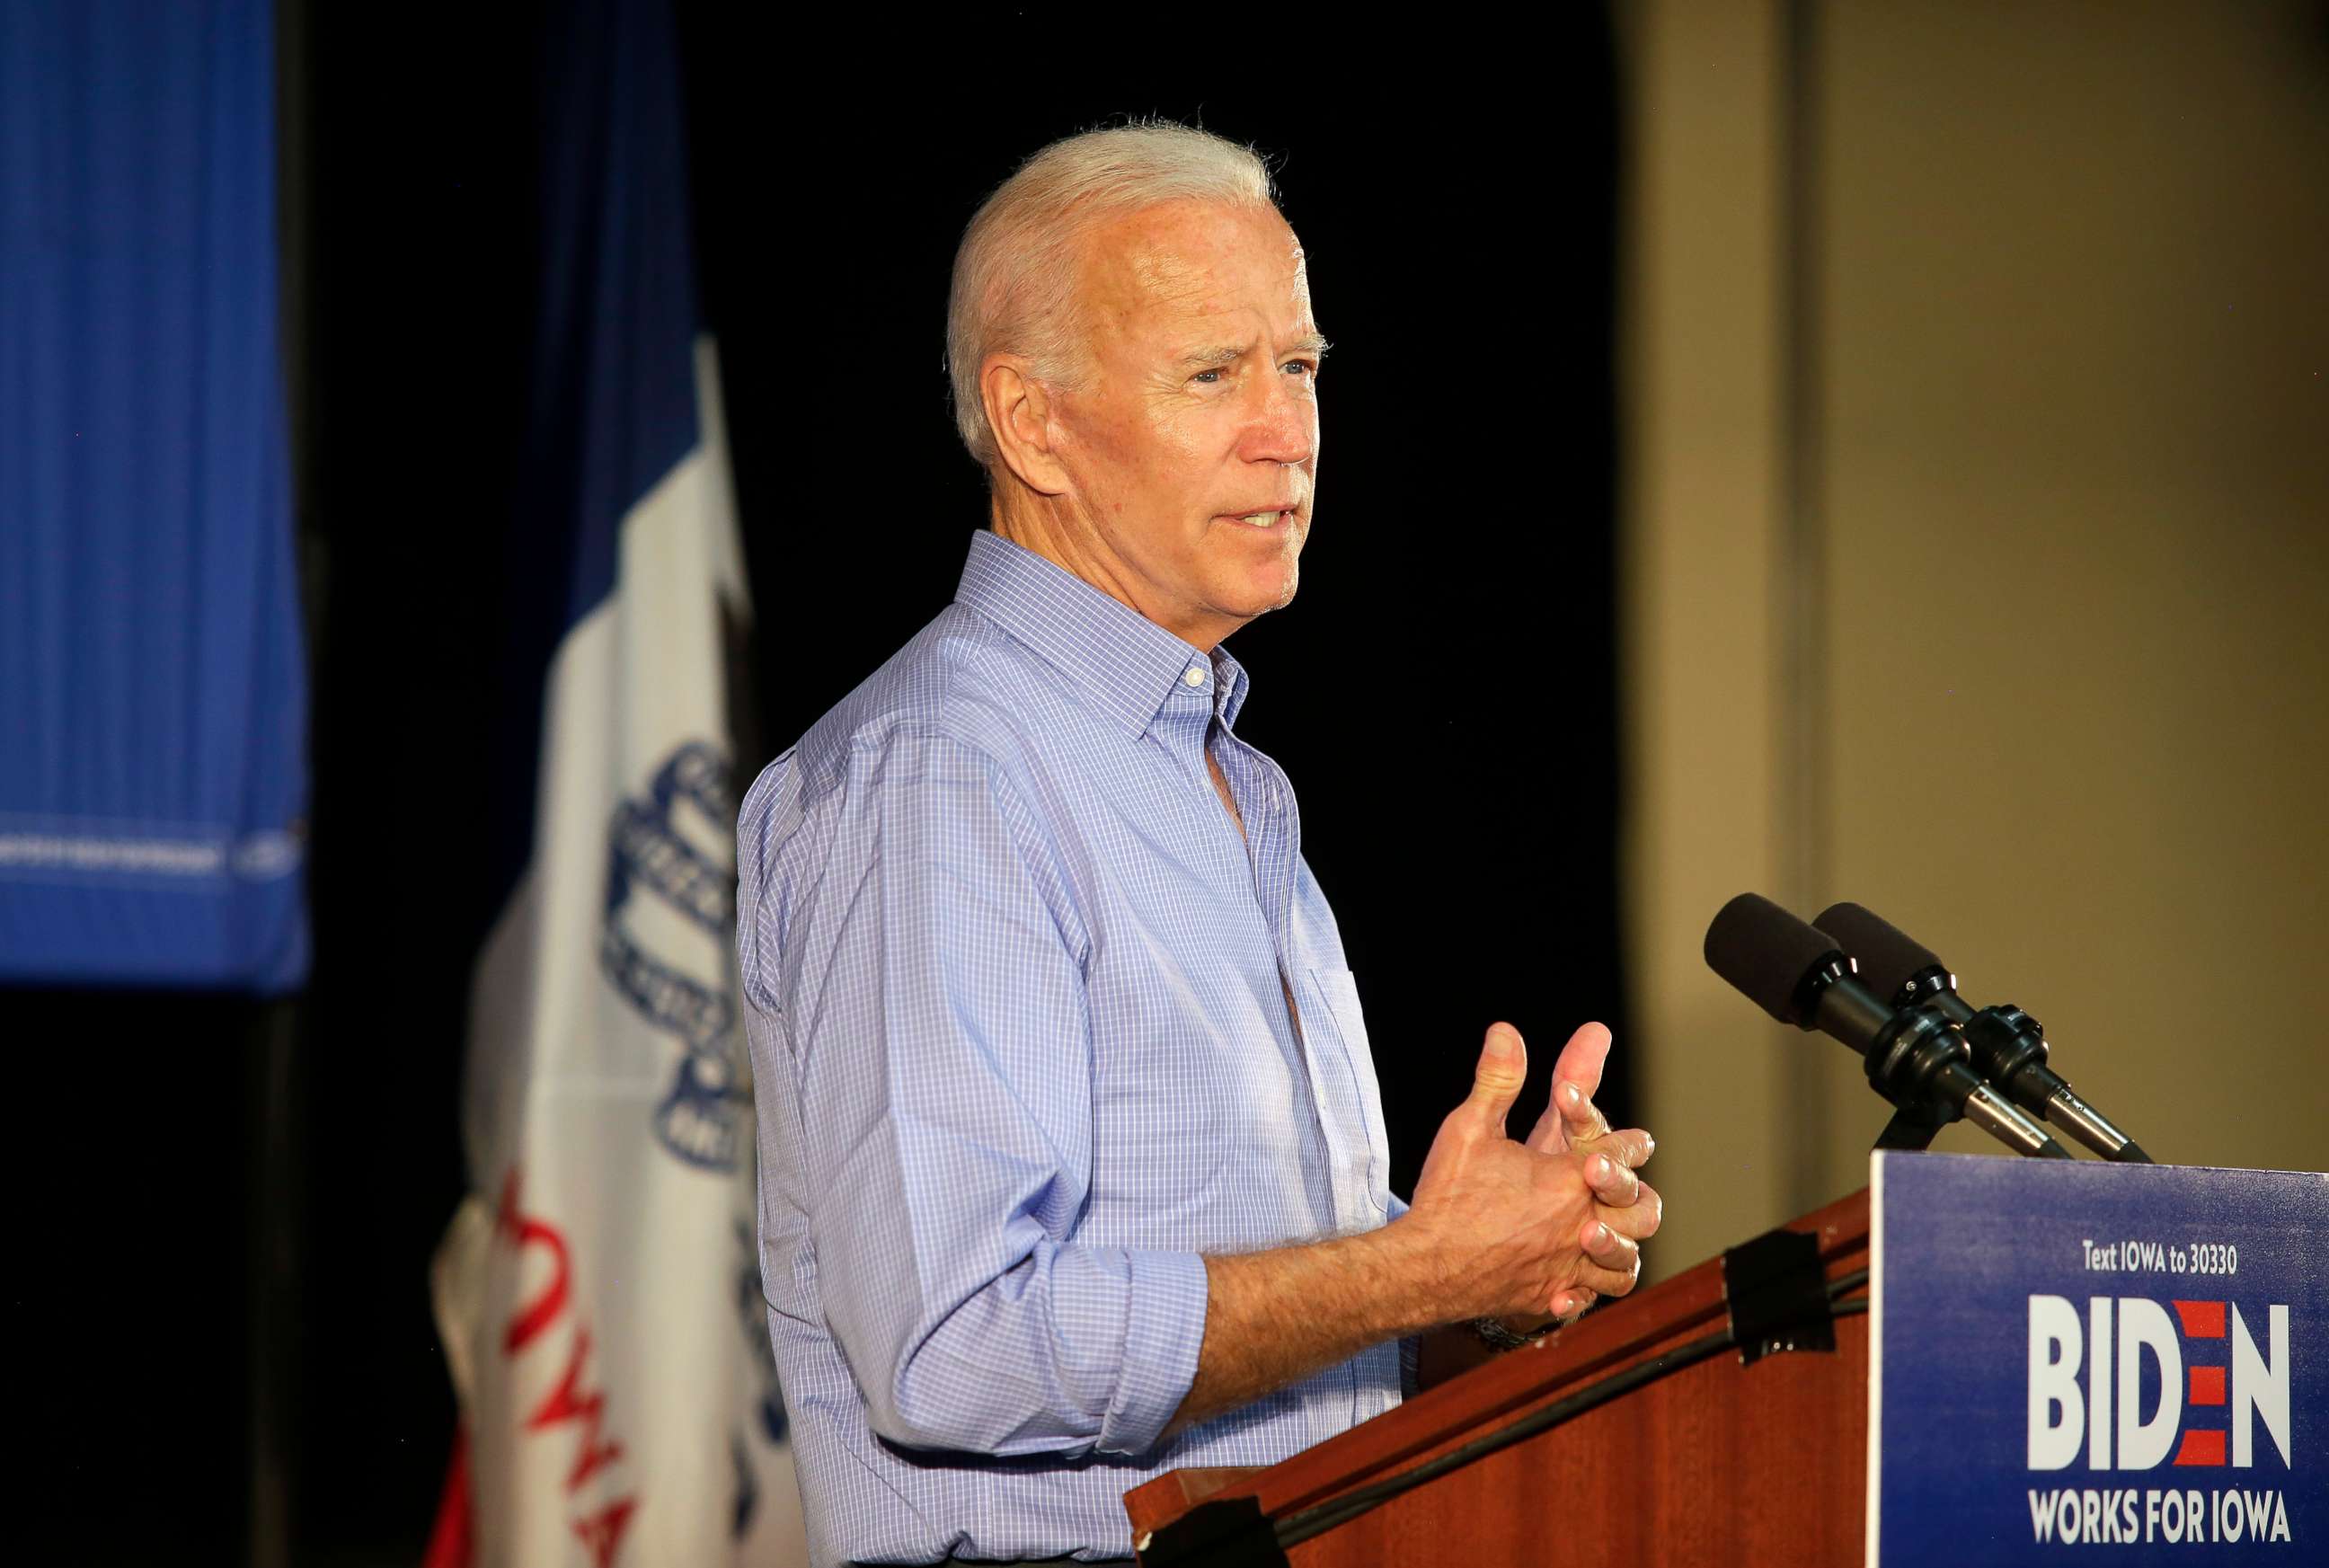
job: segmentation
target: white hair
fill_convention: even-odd
[[[1202,129],[1158,118],[1071,135],[1035,152],[985,201],[966,229],[954,261],[948,316],[947,358],[957,429],[974,459],[991,469],[998,455],[980,387],[981,365],[995,351],[1025,355],[1034,379],[1073,388],[1082,364],[1081,324],[1072,307],[1079,245],[1085,232],[1102,219],[1175,200],[1193,198],[1274,206],[1276,192],[1267,165],[1256,152]]]

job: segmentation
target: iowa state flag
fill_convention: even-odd
[[[746,604],[710,346],[699,345],[676,49],[662,0],[605,0],[561,13],[544,77],[542,261],[527,445],[514,525],[500,832],[506,893],[474,977],[465,1130],[472,1192],[449,1229],[436,1266],[437,1314],[463,1409],[463,1442],[430,1550],[431,1568],[791,1563],[806,1548],[757,1275],[750,1103],[733,978],[733,790],[723,654]]]

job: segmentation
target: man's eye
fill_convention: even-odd
[[[1318,362],[1304,360],[1287,362],[1282,370],[1301,372],[1305,379],[1315,379],[1319,370]],[[1214,368],[1198,372],[1191,378],[1193,382],[1202,384],[1219,384],[1221,380],[1227,373],[1223,369]]]

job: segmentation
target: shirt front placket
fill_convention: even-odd
[[[1254,894],[1270,934],[1288,1026],[1308,1082],[1314,1115],[1328,1162],[1328,1179],[1337,1230],[1349,1233],[1371,1228],[1380,1218],[1360,1178],[1368,1168],[1368,1156],[1353,1140],[1364,1138],[1363,1110],[1338,1091],[1350,1075],[1335,1073],[1322,1054],[1336,1042],[1334,1025],[1305,1027],[1301,1001],[1306,978],[1297,968],[1293,910],[1299,842],[1298,809],[1286,775],[1272,760],[1235,736],[1226,712],[1230,694],[1226,682],[1207,682],[1219,689],[1213,695],[1205,747],[1219,763],[1243,826],[1243,848],[1251,871]],[[1222,813],[1224,828],[1238,831]]]

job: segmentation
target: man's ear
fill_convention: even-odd
[[[1030,373],[1029,361],[1019,355],[998,353],[988,355],[981,365],[980,388],[987,420],[1002,461],[1020,481],[1042,495],[1062,495],[1070,486],[1066,472],[1054,452],[1056,404],[1051,388]]]

